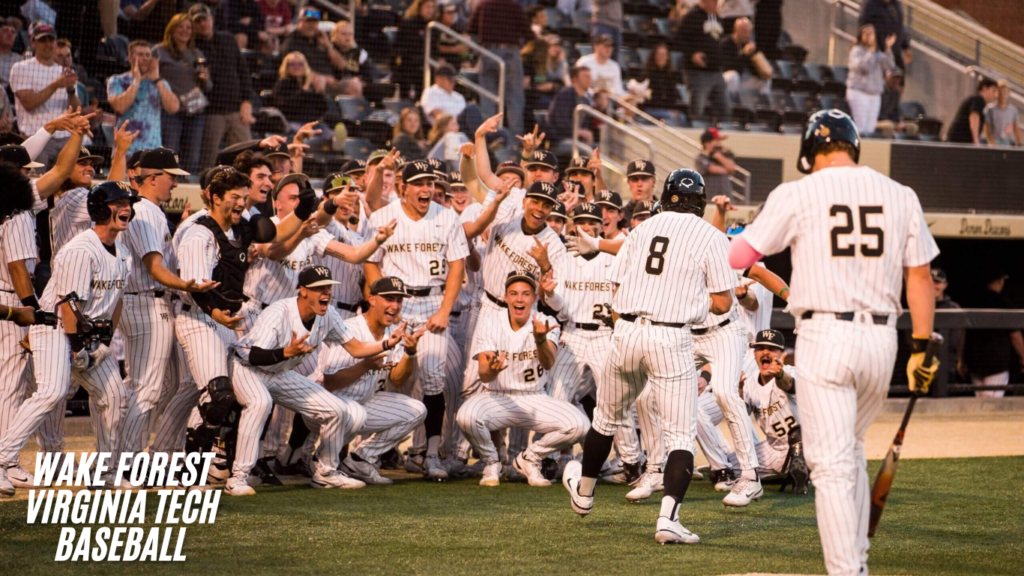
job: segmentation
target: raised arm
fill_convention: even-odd
[[[374,238],[356,247],[350,246],[334,239],[328,245],[326,251],[328,255],[335,257],[352,264],[359,264],[363,263],[393,234],[397,224],[397,220],[393,220],[386,226],[378,228],[377,232]]]
[[[494,201],[487,205],[475,221],[462,223],[468,241],[472,241],[475,238],[481,235],[486,228],[491,225],[499,209],[502,202],[509,196],[511,189],[511,185],[503,183],[494,199]]]
[[[486,187],[491,190],[499,190],[502,184],[501,179],[494,175],[490,163],[489,154],[486,141],[486,135],[497,131],[497,128],[503,114],[498,114],[484,121],[475,133],[475,158],[478,180]],[[483,203],[485,196],[481,197],[474,196],[479,202]]]
[[[371,210],[375,211],[386,207],[388,203],[382,199],[383,183],[383,171],[387,169],[396,171],[399,154],[398,149],[392,148],[389,152],[380,162],[373,171],[370,180],[367,184],[365,199],[367,204]]]
[[[459,167],[461,176],[464,184],[471,195],[477,202],[483,203],[486,198],[486,192],[482,190],[480,184],[477,174],[475,162],[475,143],[464,143],[460,149],[460,163]]]
[[[87,131],[88,122],[86,119],[84,128],[80,126],[70,132],[70,137],[59,154],[53,167],[36,181],[36,187],[40,198],[45,199],[58,191],[62,183],[70,177],[77,163],[84,135]]]
[[[128,151],[135,139],[138,135],[139,131],[129,131],[128,128],[129,121],[125,120],[117,129],[114,134],[115,142],[115,146],[107,179],[114,181],[121,181],[125,180],[127,173],[126,159]]]

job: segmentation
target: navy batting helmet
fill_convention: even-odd
[[[663,209],[669,211],[695,214],[699,217],[703,217],[706,204],[705,185],[703,177],[696,171],[688,169],[677,169],[670,174],[664,184],[663,193],[661,197],[661,205]]]
[[[811,172],[817,150],[823,145],[834,142],[846,142],[854,148],[852,159],[856,164],[859,160],[860,142],[859,133],[853,120],[845,113],[838,109],[820,110],[809,117],[802,139],[798,163],[798,171],[807,174]]]
[[[110,218],[112,214],[109,204],[122,199],[129,199],[132,204],[139,201],[139,197],[134,195],[129,185],[122,181],[106,181],[92,188],[88,195],[87,204],[87,210],[91,220],[95,222],[103,222]],[[134,218],[134,208],[130,216]]]

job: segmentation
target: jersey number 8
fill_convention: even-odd
[[[663,272],[665,263],[665,257],[669,243],[669,238],[660,236],[657,236],[652,238],[649,248],[649,253],[645,265],[645,270],[648,274],[655,275],[659,275]]]
[[[534,382],[542,377],[544,373],[544,369],[542,366],[538,366],[536,369],[532,368],[526,369],[524,372],[524,381],[528,383]]]

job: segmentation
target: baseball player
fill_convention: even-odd
[[[593,157],[581,156],[572,159],[564,174],[566,180],[577,182],[582,186],[582,196],[581,201],[594,202],[596,191],[609,189],[604,179],[599,150],[595,147]]]
[[[594,423],[584,443],[583,462],[570,462],[563,473],[563,483],[569,492],[573,510],[582,516],[592,512],[595,485],[602,466],[609,453],[616,428],[626,424],[628,409],[649,382],[659,407],[667,456],[664,474],[664,492],[655,538],[660,543],[699,543],[699,537],[680,525],[678,511],[692,476],[695,445],[697,387],[690,327],[701,322],[709,313],[722,314],[731,309],[736,276],[727,263],[728,241],[701,217],[704,205],[702,190],[692,187],[692,180],[700,176],[689,170],[677,170],[667,178],[663,195],[665,211],[644,222],[625,239],[607,279],[617,286],[611,307],[619,314],[613,334],[611,354],[607,363],[607,385],[599,390]]]
[[[236,157],[232,165],[237,171],[250,177],[251,183],[246,200],[246,208],[242,216],[249,218],[260,213],[260,208],[266,205],[268,196],[275,186],[272,180],[273,171],[271,162],[265,157],[250,150],[246,150]]]
[[[934,297],[929,265],[939,252],[914,191],[867,167],[857,167],[861,142],[853,121],[840,110],[824,110],[811,115],[801,145],[797,168],[810,176],[779,186],[772,192],[757,219],[731,244],[730,264],[742,270],[761,257],[792,247],[793,293],[788,309],[797,319],[796,366],[800,381],[798,400],[805,454],[816,490],[817,518],[827,571],[831,576],[867,574],[869,486],[863,442],[866,432],[883,406],[895,361],[897,349],[896,317],[900,314],[901,280],[906,276],[906,291],[913,327],[912,353],[906,369],[912,390],[926,393],[939,365],[922,366],[933,325]]]
[[[363,268],[361,264],[351,263],[339,258],[328,256],[317,258],[317,264],[327,266],[339,283],[334,287],[332,304],[338,311],[342,318],[346,320],[358,314],[360,310],[359,306],[363,296],[361,285],[363,278]],[[331,222],[323,230],[339,242],[354,247],[363,244],[365,240],[353,228],[352,219],[355,213],[351,204],[347,202],[340,202]],[[351,179],[339,174],[335,174],[325,179],[323,197],[330,199],[344,192],[347,187],[351,186]]]
[[[623,220],[629,223],[632,219],[634,211],[640,203],[656,201],[658,199],[653,195],[656,182],[656,172],[654,163],[648,159],[636,159],[628,164],[626,172],[627,182],[632,200],[623,208]]]
[[[441,464],[440,451],[446,401],[453,401],[452,390],[446,389],[446,368],[450,350],[456,347],[448,331],[451,312],[462,286],[466,258],[469,252],[466,236],[457,214],[433,202],[435,173],[427,161],[413,161],[404,166],[399,191],[402,197],[401,204],[391,204],[373,213],[370,219],[371,227],[398,220],[395,232],[364,265],[366,280],[371,285],[383,276],[403,278],[410,298],[404,305],[404,317],[416,330],[425,324],[427,331],[418,343],[417,372],[414,393],[418,398],[421,394],[428,411],[425,423],[426,449],[422,466],[425,476],[435,480],[447,479],[447,472]]]
[[[64,245],[81,232],[87,230],[92,226],[87,207],[87,199],[95,172],[95,167],[104,159],[100,156],[91,154],[86,148],[80,148],[75,167],[68,178],[61,187],[62,191],[55,195],[54,205],[50,210],[49,216],[50,232],[50,246],[52,254],[57,254]],[[124,174],[115,174],[108,174],[108,180],[123,180]]]
[[[302,270],[299,275],[297,297],[280,299],[261,312],[253,328],[232,347],[234,354],[232,376],[234,395],[243,407],[238,426],[238,439],[232,477],[227,481],[226,492],[238,496],[256,494],[248,484],[248,477],[259,453],[259,437],[274,401],[317,423],[320,434],[317,462],[310,484],[315,488],[362,488],[366,483],[348,477],[337,470],[338,460],[345,438],[362,427],[366,415],[358,403],[343,400],[295,370],[320,343],[335,343],[343,345],[359,358],[378,355],[395,347],[403,334],[401,327],[386,340],[369,344],[356,341],[335,309],[330,306],[331,293],[336,282],[331,279],[330,270],[322,266],[312,266]]]
[[[634,229],[641,223],[649,218],[660,209],[659,205],[656,209],[656,201],[650,200],[631,202],[627,207],[628,209],[631,205],[629,225],[630,229]]]
[[[528,273],[512,271],[507,278],[504,299],[508,306],[505,318],[495,316],[490,323],[479,325],[471,354],[478,359],[479,375],[485,390],[471,397],[459,410],[457,420],[461,429],[485,463],[481,486],[498,486],[502,466],[490,433],[508,427],[516,427],[543,433],[543,437],[535,440],[513,459],[512,466],[533,486],[549,486],[550,482],[541,473],[541,462],[543,458],[582,439],[590,426],[583,412],[568,402],[550,397],[544,391],[556,360],[560,331],[556,320],[534,311],[537,295],[537,280]]]
[[[340,468],[346,475],[369,484],[382,485],[392,484],[391,480],[379,474],[379,457],[396,446],[426,420],[427,410],[424,404],[408,395],[391,391],[402,389],[412,378],[416,368],[417,342],[426,329],[422,327],[417,334],[405,335],[402,344],[381,355],[358,360],[340,346],[327,344],[320,353],[318,375],[325,388],[339,397],[359,404],[365,412],[364,425],[355,432],[364,436],[356,449],[350,451]],[[370,287],[369,308],[365,314],[345,320],[346,327],[354,338],[367,342],[380,342],[396,333],[404,299],[408,297],[403,283],[399,278],[386,277],[378,280]]]
[[[45,310],[56,310],[60,320],[57,326],[35,326],[30,329],[29,339],[33,350],[36,392],[23,402],[0,440],[0,494],[12,496],[15,488],[8,480],[7,469],[18,464],[20,451],[46,414],[54,410],[61,410],[73,378],[89,391],[91,417],[97,437],[97,451],[111,453],[112,461],[117,462],[120,453],[122,420],[127,409],[128,395],[123,385],[116,360],[105,344],[111,338],[120,318],[122,292],[130,270],[130,259],[127,249],[117,238],[127,228],[136,198],[132,197],[130,188],[126,183],[109,181],[95,187],[88,195],[87,207],[96,227],[81,234],[64,246],[53,261],[53,275],[40,300],[40,307]],[[93,339],[94,335],[101,337],[103,342]]]
[[[565,205],[557,201],[546,221],[549,227],[562,239],[565,235],[568,217],[566,210]]]
[[[625,234],[623,230],[624,225],[622,207],[622,197],[616,192],[608,190],[601,190],[596,192],[594,204],[601,210],[602,218],[602,236],[606,239],[613,240]]]

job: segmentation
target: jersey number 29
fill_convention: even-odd
[[[670,239],[666,237],[658,236],[653,237],[649,246],[649,252],[645,264],[645,270],[648,274],[655,275],[660,275],[664,271],[665,259]]]

